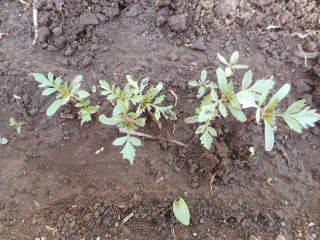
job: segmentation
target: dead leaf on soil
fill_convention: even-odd
[[[174,106],[176,106],[179,99],[179,98],[176,93],[172,90],[169,90],[169,91],[174,98],[175,99],[175,103]]]

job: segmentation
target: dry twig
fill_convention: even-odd
[[[169,90],[169,91],[174,98],[175,99],[175,103],[174,106],[176,106],[179,98],[176,93],[172,90]]]
[[[33,16],[34,32],[35,30],[34,36],[33,45],[35,45],[38,39],[38,33],[39,29],[38,20],[38,9],[36,8],[36,4],[38,0],[34,0],[33,3]]]
[[[171,142],[183,147],[187,147],[187,145],[178,141],[173,139],[169,139],[161,137],[154,136],[147,134],[139,132],[133,131],[134,132],[130,132],[130,134],[136,136],[149,138],[150,139],[159,140]],[[124,133],[128,134],[129,132],[125,129],[120,129],[121,134],[122,133]]]

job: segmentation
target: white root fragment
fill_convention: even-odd
[[[161,137],[158,137],[143,133],[134,131],[129,133],[131,134],[130,135],[138,136],[141,137],[145,137],[150,139],[166,141],[171,142],[183,147],[187,147],[187,145],[178,141],[173,139],[169,139]],[[123,133],[128,134],[129,132],[125,129],[120,129],[120,132]]]
[[[122,223],[124,224],[134,216],[134,214],[132,211],[130,214],[123,219]]]
[[[38,9],[36,8],[36,4],[38,0],[34,0],[33,3],[33,16],[34,32],[34,36],[33,45],[35,45],[38,39],[38,33],[39,29],[38,20]]]

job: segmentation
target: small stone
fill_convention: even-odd
[[[68,56],[72,55],[73,51],[71,47],[69,46],[66,50],[64,54],[66,56]]]
[[[286,238],[281,234],[279,234],[276,238],[276,240],[286,240]]]
[[[106,208],[103,206],[101,205],[97,207],[97,209],[101,215],[102,214],[106,211]]]
[[[23,95],[22,99],[24,104],[27,105],[29,104],[30,100],[29,101],[29,97],[26,93],[25,95]]]
[[[259,240],[259,238],[258,238],[253,235],[251,235],[248,240]]]
[[[181,170],[179,167],[175,166],[174,169],[175,171],[179,173]]]
[[[82,65],[83,67],[87,67],[91,62],[91,58],[87,56],[83,58],[85,59],[82,60]]]

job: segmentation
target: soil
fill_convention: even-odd
[[[306,59],[300,57],[298,45],[306,52],[315,53],[320,51],[320,6],[317,0],[287,0],[229,1],[191,0],[187,1],[159,0],[102,0],[57,0],[39,1],[36,5],[39,12],[39,38],[36,45],[32,46],[34,32],[32,18],[32,8],[27,8],[18,1],[1,0],[0,13],[0,33],[8,33],[0,41],[0,136],[8,137],[9,143],[0,147],[0,237],[5,240],[50,240],[159,239],[196,239],[219,240],[276,239],[281,234],[287,239],[320,239],[320,124],[298,136],[279,121],[275,150],[269,153],[264,152],[263,128],[252,123],[240,124],[233,119],[217,121],[218,135],[210,151],[204,150],[194,132],[196,126],[184,123],[183,119],[191,115],[197,105],[196,91],[188,86],[187,82],[198,78],[201,69],[208,69],[212,79],[214,70],[219,64],[216,53],[226,56],[239,49],[242,63],[250,65],[257,79],[274,75],[278,87],[285,83],[292,84],[291,94],[283,103],[283,109],[292,101],[303,98],[315,109],[320,110],[320,58]],[[153,85],[160,81],[164,82],[167,90],[171,89],[180,97],[176,109],[179,121],[163,123],[161,132],[151,120],[142,132],[176,139],[187,144],[189,148],[181,148],[174,144],[144,139],[144,145],[138,149],[135,163],[131,167],[128,161],[122,159],[119,149],[109,144],[121,134],[114,128],[102,126],[97,119],[81,127],[77,114],[71,106],[66,106],[50,119],[44,113],[54,97],[43,97],[30,73],[35,72],[46,73],[50,71],[69,80],[81,73],[85,78],[84,86],[88,91],[102,79],[123,85],[127,73],[138,79],[149,76]],[[192,217],[190,226],[181,226],[172,214],[172,202],[181,196],[188,202]],[[19,135],[7,124],[10,116],[26,123]],[[93,93],[93,102],[101,105],[107,115],[112,108],[103,97]],[[251,145],[255,147],[256,155],[250,158],[248,149]],[[174,104],[174,98],[165,90],[169,104]]]

